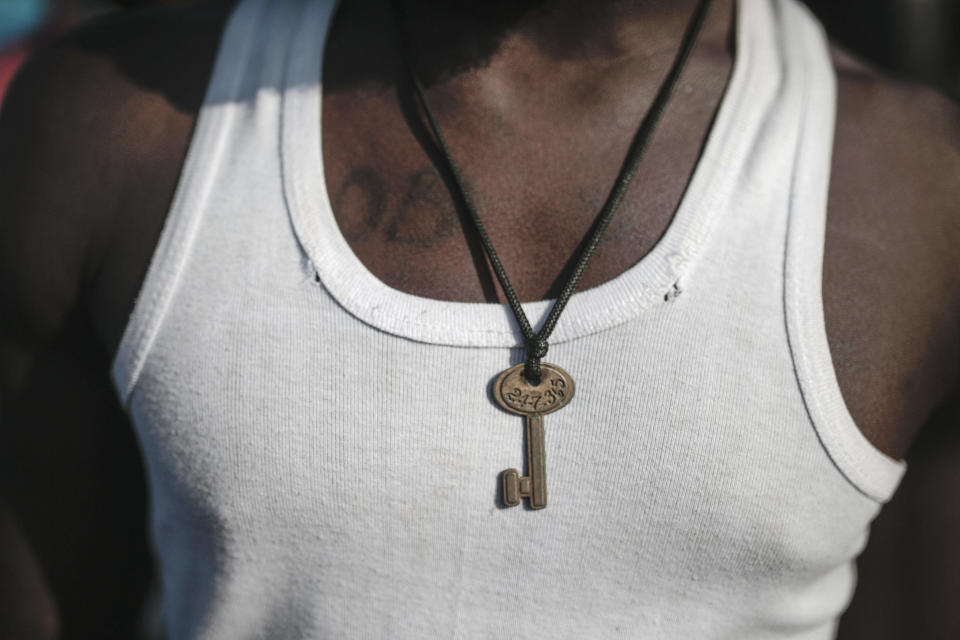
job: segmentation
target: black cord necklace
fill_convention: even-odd
[[[401,0],[394,0],[393,5],[400,34],[401,53],[420,105],[458,193],[467,211],[524,338],[527,358],[525,363],[504,371],[494,385],[494,394],[499,404],[509,411],[526,416],[528,476],[521,477],[515,468],[503,472],[504,501],[509,507],[519,504],[521,496],[528,498],[531,509],[546,507],[545,460],[543,446],[543,415],[560,409],[572,398],[574,387],[571,376],[555,365],[540,362],[549,349],[548,340],[635,175],[650,138],[678,81],[704,23],[710,0],[700,0],[688,23],[676,57],[650,108],[641,121],[616,180],[583,245],[572,271],[560,292],[539,332],[533,330],[487,232],[468,189],[453,159],[426,97],[424,88],[415,70],[403,29],[403,9]]]

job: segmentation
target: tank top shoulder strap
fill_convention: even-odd
[[[850,482],[868,496],[884,503],[891,497],[905,470],[905,463],[891,458],[876,448],[863,436],[844,403],[831,358],[825,326],[822,293],[822,273],[828,196],[836,107],[836,81],[827,41],[822,29],[806,8],[793,0],[777,0],[778,17],[786,62],[805,75],[802,119],[789,198],[784,279],[785,314],[789,341],[798,381],[808,413],[827,453]]]
[[[230,145],[238,138],[235,134],[243,115],[264,91],[278,93],[284,79],[284,71],[290,39],[277,31],[291,31],[304,6],[300,0],[240,0],[232,11],[221,38],[216,59],[170,209],[146,276],[112,364],[112,376],[119,398],[125,404],[134,386],[167,310],[173,299],[216,185],[217,177],[230,155]]]

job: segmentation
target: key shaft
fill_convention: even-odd
[[[540,414],[525,415],[527,462],[528,476],[521,477],[516,469],[509,469],[504,472],[503,479],[504,502],[508,506],[515,506],[519,505],[521,498],[527,498],[530,509],[540,509],[545,508],[547,503],[546,482],[546,472],[544,438],[544,417]]]

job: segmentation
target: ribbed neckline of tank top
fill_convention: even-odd
[[[389,287],[370,272],[352,250],[336,223],[324,177],[320,125],[323,48],[315,34],[325,32],[331,22],[319,2],[309,6],[295,38],[294,54],[289,57],[282,109],[282,154],[285,190],[294,228],[323,285],[345,309],[364,322],[392,334],[423,342],[458,346],[511,347],[524,340],[507,304],[453,302],[415,296]],[[669,298],[681,281],[695,268],[699,251],[724,210],[750,145],[763,121],[763,107],[747,99],[751,94],[767,92],[779,74],[769,69],[780,64],[771,30],[750,2],[737,3],[734,60],[732,72],[702,153],[672,221],[657,244],[642,260],[620,275],[596,287],[575,293],[550,341],[559,344],[620,325]],[[546,317],[553,300],[523,303],[524,310],[537,329]],[[298,80],[311,78],[321,81],[295,86]]]

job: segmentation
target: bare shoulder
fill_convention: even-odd
[[[933,89],[889,79],[838,50],[833,51],[838,83],[838,116],[828,216],[829,225],[824,268],[824,296],[828,334],[845,400],[866,435],[887,452],[899,456],[909,453],[910,468],[897,494],[873,524],[869,545],[857,564],[861,583],[839,630],[838,638],[952,637],[960,623],[956,609],[942,595],[956,591],[951,582],[958,573],[956,504],[960,491],[955,471],[960,461],[960,439],[956,436],[960,356],[960,106]]]
[[[0,440],[3,500],[28,538],[28,543],[0,550],[1,561],[11,570],[0,572],[0,590],[16,595],[0,605],[0,627],[17,637],[15,610],[27,611],[30,621],[43,611],[47,620],[60,621],[65,635],[99,638],[107,627],[120,636],[132,637],[136,607],[146,579],[139,487],[142,482],[130,430],[116,405],[104,374],[109,355],[97,349],[97,340],[106,346],[131,304],[163,220],[206,81],[226,7],[193,5],[168,9],[119,14],[90,23],[37,51],[18,74],[0,112]],[[124,565],[124,571],[102,570],[104,557]],[[89,605],[99,602],[120,603],[109,612]],[[78,512],[76,495],[86,496]]]
[[[96,20],[44,47],[31,57],[15,79],[0,114],[0,305],[9,310],[0,321],[4,337],[22,342],[41,341],[55,332],[69,311],[95,297],[122,238],[124,260],[137,260],[137,245],[152,244],[160,227],[203,95],[229,5],[220,1],[129,12]]]
[[[837,76],[837,122],[828,209],[828,225],[824,271],[824,297],[828,334],[845,400],[867,437],[890,454],[902,455],[932,412],[956,392],[960,351],[960,250],[960,106],[931,88],[887,78],[836,47],[833,52]]]
[[[880,189],[895,197],[895,204],[914,205],[908,212],[925,217],[956,219],[957,196],[960,191],[960,105],[936,90],[922,85],[889,78],[860,62],[844,51],[833,48],[838,87],[837,168],[841,171],[839,187],[850,185],[851,190],[863,185],[863,179],[896,178],[884,184],[872,183],[872,190]],[[895,213],[895,207],[884,207],[884,213]]]
[[[912,218],[914,223],[940,220],[956,234],[960,229],[957,213],[957,199],[960,194],[960,105],[935,89],[887,77],[835,46],[833,53],[837,72],[838,110],[834,168],[840,172],[835,181],[838,195],[848,194],[851,198],[872,194],[886,194],[893,200],[876,209],[879,215],[894,216],[900,219]],[[944,232],[949,229],[939,226],[938,231]]]

